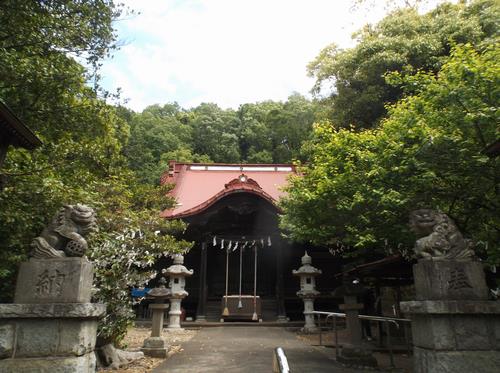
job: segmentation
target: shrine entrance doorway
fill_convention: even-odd
[[[192,279],[189,291],[192,300],[196,299],[195,316],[197,320],[217,321],[222,320],[256,320],[274,321],[285,316],[283,293],[282,254],[285,243],[280,235],[278,225],[278,209],[273,203],[255,193],[244,192],[240,191],[223,197],[198,214],[185,218],[189,225],[185,237],[196,242],[195,246],[185,258],[195,270],[196,278]]]

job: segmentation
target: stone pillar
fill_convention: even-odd
[[[293,275],[300,277],[300,284],[301,288],[296,295],[303,299],[304,303],[304,310],[305,324],[302,330],[307,333],[317,332],[318,330],[314,320],[314,316],[312,313],[314,310],[314,300],[320,293],[315,288],[315,277],[321,274],[323,272],[311,265],[312,261],[311,257],[305,251],[305,255],[301,258],[302,266],[297,270],[292,270]]]
[[[362,334],[361,323],[359,317],[359,310],[363,309],[363,304],[357,302],[357,297],[364,292],[364,288],[359,282],[348,276],[343,277],[343,285],[335,289],[333,296],[342,296],[344,299],[344,304],[341,304],[339,308],[345,312],[346,316],[346,324],[348,332],[348,341],[343,346],[337,358],[338,361],[348,366],[363,367],[377,367],[378,363],[373,355],[370,346],[364,344],[362,340]]]
[[[31,259],[21,265],[17,281],[14,304],[0,304],[0,372],[95,372],[96,361],[94,352],[98,319],[105,314],[105,305],[90,303],[93,274],[93,266],[86,258],[74,257],[63,257],[50,259]]]
[[[193,270],[189,270],[183,265],[184,261],[184,257],[180,254],[174,255],[174,264],[165,270],[170,279],[169,285],[170,289],[170,293],[169,297],[170,301],[169,322],[168,329],[181,329],[180,321],[181,311],[181,301],[189,294],[185,290],[185,277],[191,276],[193,274]]]
[[[461,373],[472,372],[491,373],[500,371],[500,302],[488,301],[488,293],[482,264],[476,261],[442,260],[423,259],[413,266],[417,301],[401,302],[401,310],[412,319],[412,333],[414,348],[414,373]]]
[[[166,358],[169,350],[169,346],[166,340],[162,336],[164,317],[165,310],[169,308],[169,304],[162,303],[164,299],[166,299],[170,293],[170,290],[165,288],[166,278],[161,277],[159,287],[151,289],[148,293],[148,295],[154,298],[156,302],[149,305],[149,307],[152,311],[152,327],[151,336],[145,340],[141,349],[144,354],[148,356]]]
[[[286,313],[284,297],[284,284],[283,275],[284,277],[283,268],[283,252],[281,242],[276,247],[276,287],[277,309],[277,322],[287,322],[288,320]]]
[[[207,296],[206,291],[207,264],[207,245],[205,241],[201,245],[201,254],[200,269],[199,294],[196,318],[196,322],[206,322],[206,300]]]
[[[346,325],[349,332],[348,339],[348,344],[351,346],[359,346],[362,342],[362,336],[361,323],[359,317],[359,311],[363,308],[363,304],[357,303],[357,296],[353,295],[344,295],[344,303],[339,306],[340,310],[344,311],[346,315]]]

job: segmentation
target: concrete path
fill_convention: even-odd
[[[176,354],[154,369],[152,373],[194,373],[217,372],[231,373],[235,372],[250,373],[272,372],[272,360],[274,347],[283,347],[288,359],[292,372],[311,373],[333,372],[344,373],[356,372],[355,370],[345,369],[338,365],[333,358],[334,350],[321,347],[310,346],[298,340],[295,334],[280,327],[219,327],[215,328],[203,328],[189,341],[183,344],[183,351]]]

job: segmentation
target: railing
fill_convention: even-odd
[[[395,368],[394,361],[394,353],[391,338],[390,324],[394,325],[399,329],[402,325],[404,333],[404,338],[406,342],[406,345],[408,356],[411,352],[411,342],[408,331],[411,324],[411,319],[363,315],[358,315],[359,319],[372,321],[376,321],[380,326],[380,322],[387,327],[385,329],[387,337],[387,347],[390,357],[390,366]],[[337,324],[337,318],[345,318],[347,314],[343,313],[328,312],[318,311],[313,311],[314,318],[318,320],[319,332],[319,342],[322,346],[322,331],[323,327],[322,320],[322,316],[325,316],[325,326],[328,327],[328,320],[332,318],[332,329],[334,332],[334,338],[336,354],[337,358],[339,355],[339,350]],[[382,346],[382,334],[379,332],[378,339],[379,337],[379,345]],[[381,327],[379,331],[383,330]]]
[[[286,356],[282,348],[281,347],[277,347],[274,351],[273,356],[273,373],[290,373],[290,370]]]

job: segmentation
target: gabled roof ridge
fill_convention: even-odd
[[[239,166],[243,167],[247,166],[278,167],[290,167],[295,168],[295,165],[292,163],[233,163],[199,162],[179,162],[172,160],[168,162],[170,166],[171,164],[178,165],[186,165],[209,166]]]

